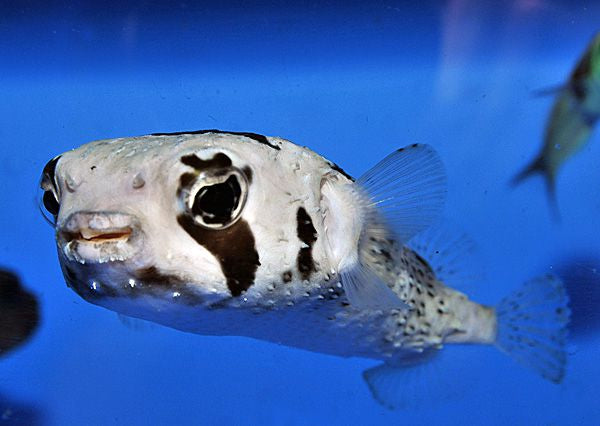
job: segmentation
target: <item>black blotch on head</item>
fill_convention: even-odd
[[[286,271],[282,274],[282,279],[284,283],[288,283],[292,281],[292,271],[288,271],[290,270]]]
[[[16,274],[8,270],[0,269],[0,356],[3,356],[11,350],[19,346],[33,335],[34,330],[38,327],[40,319],[38,302],[34,295],[30,293],[22,287],[19,279]]]
[[[208,229],[196,224],[192,216],[185,214],[180,214],[177,218],[179,225],[197,242],[213,254],[219,262],[232,296],[238,296],[249,288],[254,282],[256,271],[260,265],[258,253],[256,249],[254,236],[247,222],[241,218],[235,224],[225,229],[218,230]]]
[[[197,177],[197,175],[193,173],[185,173],[181,175],[179,187],[177,191],[177,195],[180,196],[182,195],[184,190],[189,190],[192,186]]]
[[[203,134],[213,133],[216,134],[227,134],[232,135],[243,136],[270,147],[277,150],[280,150],[280,147],[269,142],[268,138],[266,136],[254,133],[248,132],[244,132],[224,131],[216,129],[210,129],[206,130],[187,131],[167,133],[154,133],[150,136],[171,136],[180,135]]]
[[[242,170],[248,182],[248,184],[250,184],[252,183],[253,175],[252,170],[249,166],[245,166]]]
[[[222,153],[216,153],[213,158],[208,160],[204,160],[200,159],[197,155],[193,154],[188,155],[181,157],[181,162],[184,164],[194,168],[199,171],[210,169],[220,169],[230,167],[232,164],[231,159],[226,155]]]
[[[297,212],[297,235],[300,240],[308,246],[306,247],[302,247],[298,253],[297,264],[298,269],[303,280],[309,279],[311,273],[316,271],[312,253],[312,247],[318,237],[317,232],[313,225],[311,218],[303,207],[300,207]]]

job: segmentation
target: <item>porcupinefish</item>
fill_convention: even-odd
[[[445,172],[439,157],[429,145],[414,144],[395,151],[357,180],[317,153],[283,139],[254,134],[209,130],[94,141],[54,158],[45,167],[42,175],[43,203],[54,225],[60,263],[67,285],[88,301],[120,313],[197,334],[245,336],[318,352],[347,357],[362,357],[383,360],[383,364],[366,371],[364,376],[377,400],[389,406],[396,406],[396,394],[387,384],[397,370],[427,359],[445,343],[493,344],[556,383],[563,378],[565,362],[564,343],[568,313],[566,293],[557,277],[534,279],[494,308],[478,304],[439,280],[428,262],[406,244],[438,219],[445,197]]]
[[[555,191],[557,172],[564,162],[588,143],[592,132],[600,116],[600,32],[592,40],[572,72],[566,85],[559,88],[557,97],[547,122],[544,138],[544,142],[537,156],[518,174],[511,180],[514,186],[534,174],[540,173],[544,176],[548,195],[554,211],[558,215]]]
[[[5,269],[0,269],[0,357],[5,355],[17,347],[21,345],[31,337],[38,326],[39,322],[39,305],[35,296],[25,289],[23,287],[17,275],[10,271]]]

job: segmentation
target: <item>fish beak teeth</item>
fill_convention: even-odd
[[[87,241],[100,242],[104,242],[120,240],[128,240],[132,233],[132,229],[129,227],[124,227],[122,228],[116,228],[101,230],[95,230],[88,228],[83,228],[79,230],[79,235],[80,239]]]
[[[73,213],[58,227],[58,237],[57,242],[61,250],[68,259],[83,263],[102,263],[115,260],[125,260],[139,253],[142,246],[142,233],[138,222],[134,216],[116,212],[93,212],[84,211]]]

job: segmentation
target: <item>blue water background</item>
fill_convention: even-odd
[[[538,150],[553,97],[534,97],[532,91],[562,83],[594,33],[600,29],[600,4],[593,2],[514,0],[497,3],[470,0],[442,2],[321,2],[209,3],[103,2],[26,2],[0,6],[0,134],[1,222],[0,265],[16,270],[42,303],[43,323],[31,342],[0,362],[0,399],[16,410],[32,411],[42,424],[499,424],[598,424],[600,420],[600,350],[598,332],[570,339],[567,376],[561,386],[548,383],[495,349],[480,346],[457,349],[458,364],[437,370],[450,389],[430,389],[432,397],[415,409],[392,412],[374,402],[360,374],[377,362],[361,359],[343,359],[241,338],[196,336],[157,326],[125,327],[114,313],[87,303],[65,286],[57,261],[52,229],[42,220],[34,198],[42,167],[53,156],[91,140],[160,132],[215,128],[281,136],[319,152],[357,177],[393,149],[416,142],[433,144],[443,158],[450,181],[445,217],[477,242],[485,278],[465,290],[480,302],[494,304],[528,278],[554,270],[560,263],[581,255],[593,263],[600,257],[600,142],[597,136],[560,171],[557,190],[562,219],[558,224],[551,217],[541,179],[533,179],[512,191],[507,182]],[[458,397],[446,398],[454,386],[467,389]]]

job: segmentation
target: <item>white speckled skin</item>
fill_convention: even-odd
[[[411,282],[411,292],[401,296],[413,310],[359,310],[348,303],[337,275],[355,255],[357,240],[363,226],[355,184],[334,168],[330,162],[308,149],[279,138],[268,138],[269,145],[241,135],[209,133],[125,138],[92,142],[61,155],[55,173],[60,205],[56,223],[59,258],[67,281],[84,299],[117,312],[149,320],[188,332],[215,335],[242,335],[329,354],[387,359],[404,350],[422,350],[428,347],[438,347],[445,341],[491,343],[495,336],[495,316],[493,310],[475,304],[431,277],[427,279],[411,276],[401,258],[412,264],[412,252],[406,249],[390,247],[395,265],[380,272],[390,274],[390,281]],[[193,154],[206,161],[217,153],[225,153],[239,170],[249,166],[252,176],[246,204],[241,215],[251,229],[260,261],[253,285],[239,297],[232,297],[219,261],[181,227],[176,218],[186,207],[177,194],[181,176],[191,169],[181,161],[182,156]],[[307,211],[318,236],[311,250],[316,268],[308,280],[302,280],[297,265],[299,250],[307,245],[299,239],[296,214],[301,206]],[[95,233],[94,226],[109,233],[129,225],[131,233],[110,241],[69,244],[63,236],[85,226]],[[139,271],[150,269],[165,277],[162,283],[140,277]],[[286,271],[292,271],[292,281],[282,279]],[[443,314],[439,314],[441,299],[445,305]],[[428,283],[433,297],[425,291]],[[415,309],[422,303],[427,308]]]

